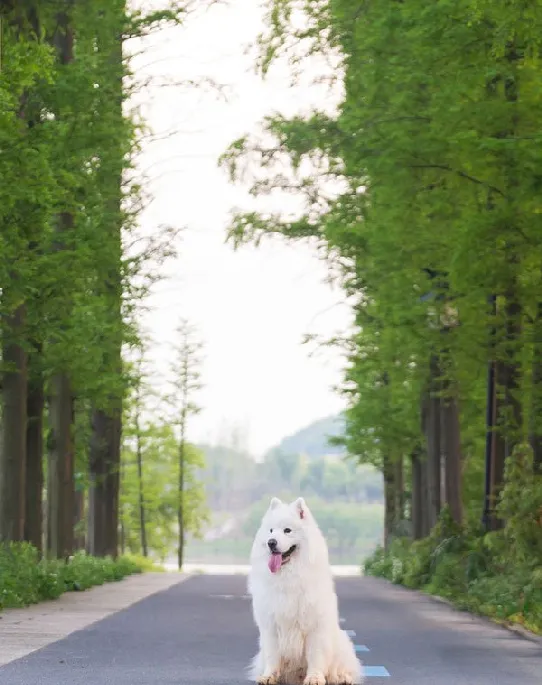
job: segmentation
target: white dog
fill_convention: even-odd
[[[362,668],[350,639],[339,625],[337,598],[328,558],[327,544],[313,516],[302,497],[289,505],[274,497],[255,537],[252,549],[248,588],[252,597],[254,618],[260,632],[260,651],[254,659],[251,670],[251,678],[262,685],[273,685],[280,683],[311,685],[349,685],[362,682]]]

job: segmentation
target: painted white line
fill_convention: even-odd
[[[343,617],[340,617],[339,622],[341,623],[343,623],[347,620]]]
[[[354,645],[355,651],[357,653],[364,652],[368,652],[370,651],[368,647],[364,645],[356,645],[358,644]]]
[[[363,666],[363,672],[364,676],[369,677],[390,677],[390,674],[385,667],[381,666]]]
[[[352,630],[345,630],[346,634],[350,637],[354,637],[356,636],[356,632]]]

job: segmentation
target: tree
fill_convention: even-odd
[[[194,468],[203,466],[199,453],[191,448],[187,441],[187,431],[189,418],[201,411],[193,397],[201,390],[200,373],[202,343],[198,340],[194,326],[182,319],[177,329],[178,341],[174,351],[175,358],[171,368],[171,382],[173,390],[170,400],[174,414],[172,423],[178,431],[178,565],[181,570],[187,533],[194,529],[199,518],[191,513],[200,509],[201,497],[195,487]]]
[[[121,352],[122,348],[122,233],[124,226],[123,197],[123,182],[124,160],[130,149],[126,139],[126,124],[123,111],[125,95],[123,80],[125,73],[123,58],[123,30],[126,22],[127,4],[121,0],[111,4],[111,20],[97,35],[97,48],[103,55],[102,87],[103,97],[108,100],[107,119],[113,137],[102,141],[99,181],[103,200],[104,213],[101,227],[110,252],[101,265],[100,293],[107,303],[108,319],[103,340],[104,353],[102,358],[103,372],[116,379],[99,402],[95,402],[92,411],[92,431],[90,461],[91,486],[89,496],[89,551],[99,556],[108,555],[116,556],[118,548],[119,487],[122,402],[123,393]]]
[[[147,441],[161,438],[160,427],[152,424],[146,427],[143,422],[143,413],[149,410],[149,400],[153,395],[147,380],[148,376],[145,362],[146,344],[142,339],[137,348],[137,357],[133,364],[131,391],[124,408],[125,416],[123,423],[127,426],[121,450],[130,455],[135,452],[135,461],[137,468],[137,504],[140,541],[140,550],[144,557],[149,556],[149,550],[147,530],[148,506],[147,489],[150,485],[146,477],[148,469],[144,463],[146,454],[149,450],[153,452],[154,444],[149,445]],[[130,456],[121,460],[125,475],[130,463]],[[125,477],[121,476],[121,489]],[[157,475],[153,474],[151,480],[155,479]],[[133,524],[129,527],[134,528]]]
[[[47,549],[49,554],[56,558],[66,558],[73,552],[74,540],[75,493],[74,486],[74,449],[72,432],[73,418],[73,406],[72,383],[67,368],[59,368],[50,381],[49,403],[50,429],[48,438],[47,531]],[[68,2],[59,10],[51,39],[57,55],[58,71],[67,69],[74,59],[74,42],[75,38],[73,8],[73,2]],[[56,216],[56,234],[53,250],[69,250],[69,235],[74,229],[74,216],[67,205]],[[55,292],[57,302],[61,301],[70,316],[72,305],[72,289],[68,288],[61,297]],[[66,103],[62,103],[54,113],[58,121],[63,120]]]
[[[121,491],[121,521],[124,547],[133,553],[148,555],[164,561],[174,546],[178,537],[175,524],[177,517],[177,490],[176,485],[178,457],[178,447],[177,440],[170,425],[159,423],[149,422],[136,429],[133,410],[126,418],[125,429],[123,433]],[[141,518],[141,484],[143,484],[144,504],[144,519]]]

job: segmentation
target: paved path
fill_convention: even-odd
[[[11,609],[0,613],[0,666],[59,640],[76,631],[80,630],[145,598],[179,583],[185,578],[177,573],[147,573],[133,575],[117,583],[109,583],[93,588],[86,592],[69,592],[52,602],[45,602],[22,609]]]
[[[175,585],[24,657],[0,668],[0,685],[239,685],[246,682],[244,670],[256,647],[257,638],[245,592],[246,578],[234,575],[212,576],[199,575]],[[338,578],[337,582],[343,627],[349,631],[368,670],[367,685],[385,682],[395,685],[540,685],[542,681],[542,646],[516,636],[503,629],[455,611],[430,599],[369,578]]]

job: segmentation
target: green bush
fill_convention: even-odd
[[[119,580],[130,574],[140,572],[141,568],[136,561],[123,557],[117,559],[92,557],[80,552],[73,556],[67,561],[41,559],[37,550],[28,543],[18,543],[0,546],[0,608],[20,607],[48,599],[54,599],[67,591],[82,590],[107,582]]]
[[[155,560],[141,555],[131,554],[127,554],[122,558],[126,561],[132,562],[142,572],[164,572],[166,571],[165,567]]]
[[[450,519],[448,511],[444,511],[438,523],[427,538],[414,542],[406,538],[393,540],[385,552],[381,547],[365,562],[365,574],[382,577],[394,582],[446,598],[460,608],[504,622],[522,624],[529,629],[542,634],[542,559],[537,555],[532,530],[526,527],[523,537],[517,527],[516,519],[512,518],[510,525],[517,534],[512,545],[510,527],[498,532],[482,535],[480,531],[460,530]],[[526,548],[528,541],[532,543],[531,554],[518,555],[521,544]],[[502,501],[508,503],[511,493],[505,489]]]

